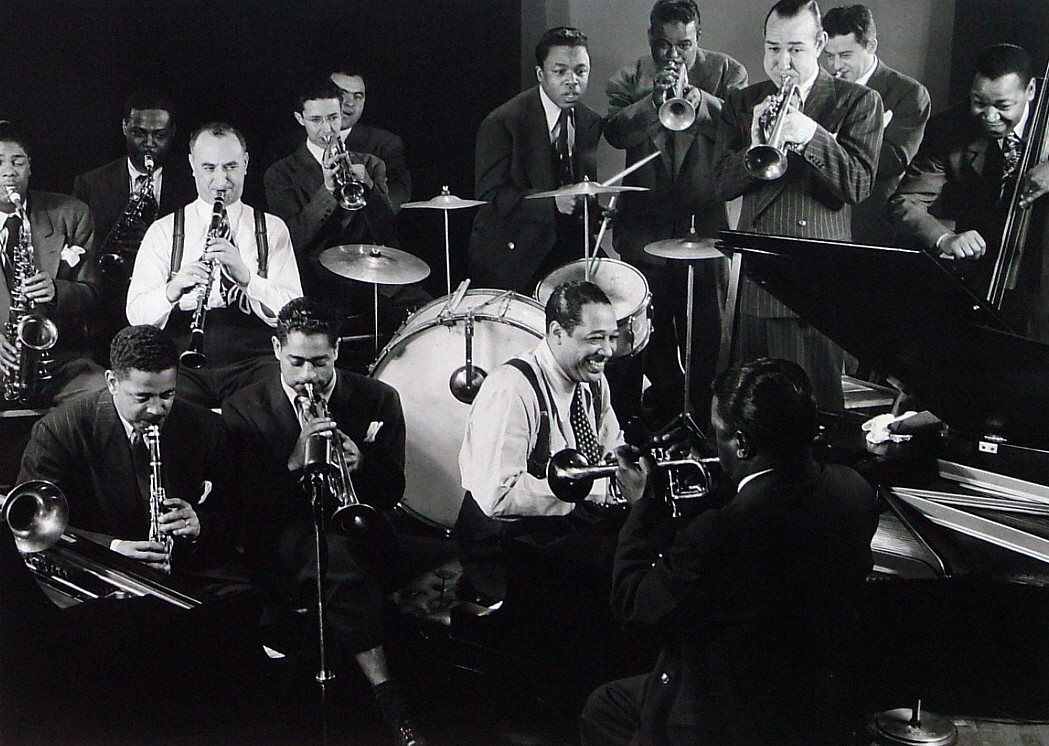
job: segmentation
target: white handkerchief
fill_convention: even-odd
[[[375,442],[376,437],[385,422],[381,421],[372,421],[369,425],[364,441],[366,443]]]
[[[70,267],[74,267],[81,261],[81,257],[85,252],[85,248],[78,246],[72,246],[66,245],[61,251],[61,257]]]
[[[213,487],[213,483],[209,480],[204,480],[202,483],[202,493],[198,501],[198,505],[202,505],[205,501],[212,491]]]
[[[885,110],[883,116],[883,128],[886,128],[892,120],[893,116],[893,112],[890,110]]]
[[[908,411],[898,416],[889,413],[878,415],[865,422],[860,428],[866,433],[865,440],[872,445],[876,445],[890,441],[897,443],[909,441],[913,437],[908,434],[899,434],[889,431],[889,425],[916,415],[916,411]]]

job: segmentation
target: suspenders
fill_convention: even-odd
[[[181,266],[184,251],[185,235],[185,207],[181,207],[174,212],[173,243],[168,277],[169,281]],[[256,245],[257,245],[258,275],[265,279],[268,273],[268,259],[269,255],[268,238],[264,212],[253,208]]]

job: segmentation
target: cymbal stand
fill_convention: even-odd
[[[585,279],[589,281],[599,251],[610,222],[610,213],[614,210],[618,200],[618,194],[612,194],[597,237],[595,241],[594,256],[589,258],[585,268]],[[660,151],[656,150],[601,183],[604,186],[611,186],[621,181],[627,176],[639,169],[660,155]],[[586,225],[586,235],[589,239],[589,221]]]

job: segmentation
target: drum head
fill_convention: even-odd
[[[639,270],[624,262],[603,257],[593,261],[590,280],[605,292],[612,304],[618,320],[623,320],[647,306],[649,293],[647,280]],[[570,281],[580,281],[585,279],[587,260],[578,260],[556,269],[540,282],[536,290],[535,296],[539,303],[544,306],[555,288],[562,283]]]
[[[447,309],[448,297],[439,299],[413,314],[381,354],[373,368],[372,375],[398,389],[406,422],[405,489],[402,506],[424,521],[443,528],[453,528],[463,499],[458,459],[470,408],[452,395],[449,382],[454,372],[465,364],[466,321],[468,312],[473,312],[473,364],[489,373],[507,360],[533,349],[542,337],[545,319],[543,309],[533,300],[514,293],[495,290],[472,290],[452,309]]]

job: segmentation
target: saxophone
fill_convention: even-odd
[[[152,179],[155,169],[155,163],[152,156],[146,155],[143,159],[147,179],[131,193],[127,206],[106,237],[98,259],[100,271],[108,278],[116,282],[127,282],[130,278],[137,252],[146,228],[157,218],[157,204],[153,190]]]
[[[13,282],[9,290],[11,298],[9,318],[4,330],[5,337],[15,348],[18,363],[14,369],[3,373],[2,382],[3,397],[5,401],[29,404],[37,392],[38,383],[50,379],[50,350],[58,341],[58,330],[56,324],[37,310],[35,301],[27,297],[23,288],[25,283],[37,273],[30,224],[22,196],[11,186],[5,185],[10,200],[15,206],[17,215],[22,222],[19,240],[13,252]]]
[[[149,492],[149,541],[159,543],[163,548],[165,553],[170,556],[174,541],[172,534],[161,533],[160,517],[167,510],[164,504],[166,499],[166,492],[162,480],[162,466],[160,448],[160,429],[158,425],[153,424],[145,426],[142,436],[149,453],[150,465]]]

